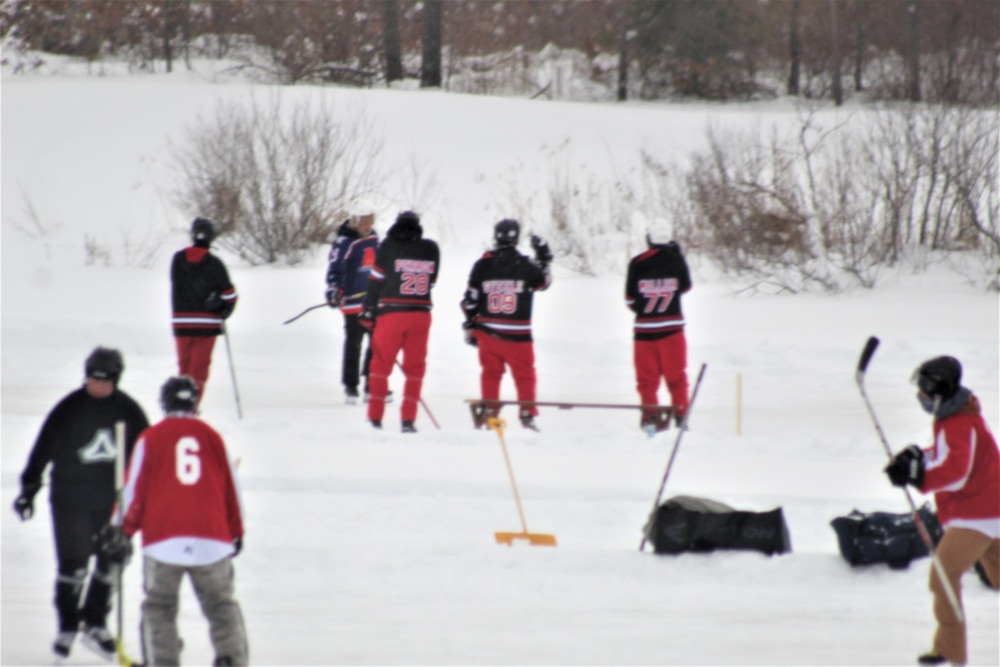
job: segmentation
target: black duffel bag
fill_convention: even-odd
[[[912,513],[897,513],[879,512],[863,513],[855,509],[848,515],[832,519],[831,525],[836,533],[841,554],[850,565],[855,566],[886,562],[891,569],[902,569],[907,568],[912,560],[928,556],[929,552],[918,531]],[[934,544],[940,540],[943,530],[930,504],[926,503],[918,512]]]
[[[755,550],[769,555],[791,552],[789,533],[781,508],[766,512],[753,512],[737,510],[723,503],[703,498],[688,496],[676,496],[662,503],[653,513],[645,528],[648,541],[653,544],[655,553],[668,554],[677,554],[685,551],[708,552],[718,549]]]

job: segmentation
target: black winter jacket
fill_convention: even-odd
[[[50,485],[50,498],[53,505],[67,506],[82,510],[107,510],[109,518],[115,499],[115,468],[116,462],[115,423],[122,420],[125,424],[125,444],[127,460],[139,435],[149,424],[144,412],[135,400],[117,388],[112,395],[103,399],[94,398],[82,387],[63,398],[48,415],[40,431],[21,477],[22,486],[40,485],[44,471],[51,462]]]
[[[175,253],[171,264],[172,304],[173,311],[172,322],[174,335],[199,337],[218,336],[223,332],[223,322],[233,312],[238,296],[223,262],[205,248],[193,246]]]

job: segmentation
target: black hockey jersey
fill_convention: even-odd
[[[661,245],[654,245],[631,260],[627,271],[625,295],[626,304],[635,313],[634,336],[635,340],[656,340],[681,330],[685,324],[681,306],[680,295],[690,290],[692,285],[688,266],[678,245],[674,242]]]
[[[395,238],[390,230],[389,236],[379,245],[369,278],[365,309],[372,307],[375,318],[388,312],[427,310],[432,308],[431,291],[436,282],[439,270],[440,256],[438,245],[430,239],[407,239]]]
[[[527,342],[532,340],[531,325],[534,292],[547,289],[550,284],[550,273],[511,246],[503,246],[497,249],[486,252],[474,265],[469,278],[468,286],[461,304],[467,318],[475,323],[476,327],[495,337],[512,341]]]
[[[125,424],[126,461],[139,435],[149,425],[145,414],[136,401],[117,388],[108,398],[99,399],[92,396],[83,387],[69,394],[56,405],[45,420],[21,477],[22,486],[41,483],[44,470],[51,462],[50,483],[50,498],[54,505],[68,505],[81,510],[107,511],[109,518],[115,499],[115,470],[117,450],[115,440],[115,423],[122,420]]]
[[[238,296],[223,262],[205,248],[191,246],[174,254],[171,265],[172,305],[173,312],[172,321],[174,335],[199,337],[216,336],[222,333],[223,322],[235,307]]]

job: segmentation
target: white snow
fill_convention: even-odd
[[[922,360],[942,353],[958,356],[993,428],[1000,424],[1000,306],[996,295],[977,291],[940,266],[919,274],[897,269],[876,289],[828,295],[742,295],[694,256],[695,288],[685,297],[690,375],[709,367],[664,495],[703,495],[750,511],[784,507],[794,553],[775,557],[739,551],[663,558],[637,548],[677,432],[645,438],[634,411],[542,409],[539,434],[523,430],[512,416],[505,435],[530,531],[556,534],[558,548],[496,545],[493,532],[521,529],[497,434],[474,428],[464,399],[478,396],[476,351],[462,344],[458,303],[470,268],[502,212],[500,193],[511,170],[535,173],[547,149],[569,139],[575,159],[593,171],[634,161],[641,147],[680,154],[701,144],[705,124],[769,123],[794,116],[784,103],[738,106],[562,103],[403,90],[346,90],[303,86],[280,91],[290,99],[319,95],[370,114],[385,132],[387,158],[434,176],[437,193],[420,203],[428,235],[441,241],[443,257],[423,397],[442,428],[420,413],[417,435],[399,434],[398,403],[389,406],[383,433],[368,427],[363,406],[345,406],[340,385],[341,315],[322,308],[287,326],[281,322],[322,300],[326,248],[299,268],[249,267],[223,252],[242,298],[228,328],[245,418],[237,419],[225,344],[219,340],[202,416],[222,433],[239,465],[248,518],[245,550],[235,563],[254,664],[485,664],[905,665],[930,646],[933,629],[926,558],[902,572],[879,566],[853,570],[841,559],[829,520],[853,510],[906,511],[905,497],[881,473],[886,457],[853,379],[858,356],[869,334],[883,339],[868,371],[867,388],[893,448],[929,441],[930,424],[915,400],[908,376]],[[169,205],[173,182],[166,149],[199,114],[210,114],[217,99],[248,98],[257,87],[187,74],[87,77],[68,70],[58,75],[2,78],[2,664],[49,664],[56,627],[52,601],[55,567],[46,490],[32,522],[20,523],[10,509],[28,453],[47,411],[82,380],[82,361],[96,344],[119,347],[127,360],[122,386],[158,420],[157,389],[176,368],[169,319],[167,261],[185,243],[188,218]],[[557,264],[553,288],[537,297],[535,325],[540,400],[635,404],[629,313],[623,303],[623,276],[582,277]],[[964,579],[971,665],[1000,665],[1000,601],[971,574]],[[210,664],[213,654],[197,602],[185,585],[181,616],[185,664]],[[138,558],[125,574],[125,646],[136,658],[142,585]],[[150,269],[125,260],[125,235],[162,247]],[[85,234],[110,252],[110,266],[84,264]],[[401,196],[376,225],[384,233],[395,211],[415,204]],[[79,645],[66,664],[95,662]],[[737,377],[742,381],[741,433],[737,433]],[[34,229],[28,201],[47,232]],[[509,377],[503,395],[515,398]]]

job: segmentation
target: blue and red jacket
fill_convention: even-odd
[[[353,315],[361,312],[367,292],[369,279],[374,264],[379,241],[377,233],[373,230],[369,236],[363,239],[345,221],[338,230],[338,236],[331,246],[327,276],[327,286],[341,292],[341,311],[346,315]]]

